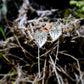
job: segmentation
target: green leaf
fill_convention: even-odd
[[[14,72],[11,72],[11,74],[16,74],[16,71],[12,71]]]
[[[15,84],[15,82],[12,82],[12,84]]]
[[[4,38],[5,41],[6,39],[6,37],[4,31],[2,27],[0,27],[0,31],[2,34]]]
[[[76,5],[77,1],[70,1],[70,5]]]
[[[3,58],[2,54],[0,52],[0,58]]]

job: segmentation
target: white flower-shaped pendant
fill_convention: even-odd
[[[57,40],[61,35],[62,34],[62,30],[60,26],[54,27],[56,26],[52,26],[50,30],[49,31],[50,37],[51,35],[52,41],[53,41]]]

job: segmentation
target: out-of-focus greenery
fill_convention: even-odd
[[[12,84],[15,84],[15,82],[12,82]]]
[[[80,18],[84,18],[84,0],[70,0],[70,7],[69,8],[65,8],[67,9],[63,12],[64,11],[59,12],[59,17],[68,17],[70,14],[75,17]]]
[[[0,58],[3,58],[2,54],[0,52]]]
[[[76,1],[78,0],[71,0],[70,3],[71,6],[73,6],[72,11],[74,16],[75,15],[76,17],[83,18],[84,18],[84,0]]]
[[[4,38],[5,41],[6,39],[6,37],[4,31],[2,27],[0,27],[0,31],[2,34]]]

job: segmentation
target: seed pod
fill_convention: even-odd
[[[40,32],[35,33],[34,38],[38,44],[39,48],[40,48],[46,43],[47,39],[47,34],[44,30],[41,34]]]
[[[56,26],[52,26],[49,31],[50,37],[51,35],[52,41],[53,41],[57,40],[61,35],[62,34],[62,30],[60,26],[54,27]]]

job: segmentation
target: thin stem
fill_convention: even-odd
[[[58,57],[59,45],[59,38],[58,40],[57,49],[55,61],[55,66],[58,58]]]
[[[57,71],[55,67],[55,64],[51,56],[52,55],[49,55],[53,68],[53,69],[55,73],[57,78],[58,84],[61,84],[60,81]]]
[[[38,45],[38,67],[39,79],[41,77],[40,70],[40,49]]]

